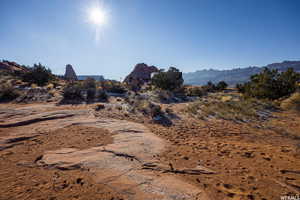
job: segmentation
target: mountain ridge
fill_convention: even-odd
[[[210,81],[214,83],[216,83],[220,81],[224,81],[228,83],[230,85],[234,85],[238,83],[243,83],[247,81],[248,81],[251,76],[252,75],[258,73],[266,67],[270,69],[276,69],[280,71],[284,71],[290,67],[294,68],[295,71],[300,72],[300,61],[282,61],[284,62],[276,63],[272,63],[265,66],[260,67],[256,66],[251,66],[243,68],[225,69],[227,70],[210,69],[198,70],[194,72],[183,73],[183,77],[185,82],[185,84],[196,85],[203,85]]]

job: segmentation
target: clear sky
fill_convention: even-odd
[[[107,78],[119,79],[126,76],[138,62],[142,62],[162,68],[166,68],[172,65],[185,72],[195,71],[206,68],[226,69],[236,67],[259,66],[286,60],[300,60],[300,0],[294,0],[105,0],[98,3],[92,0],[0,0],[0,58],[15,61],[21,64],[30,65],[39,62],[51,68],[54,73],[63,75],[66,63],[72,64],[77,74],[95,74],[103,75]],[[105,15],[105,23],[100,26],[90,21],[91,9],[99,4]]]

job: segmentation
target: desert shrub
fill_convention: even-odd
[[[89,77],[83,81],[82,87],[85,89],[97,88],[96,87],[96,83],[95,79]]]
[[[84,98],[82,94],[82,87],[78,84],[70,84],[66,86],[63,91],[63,99],[66,100],[84,100]]]
[[[264,100],[258,100],[254,98],[241,98],[237,99],[232,97],[226,96],[225,98],[221,97],[220,99],[215,97],[205,99],[201,99],[197,102],[192,103],[186,108],[186,112],[198,117],[199,118],[203,119],[211,117],[229,120],[235,120],[242,121],[255,120],[267,117],[263,115],[269,116],[270,111],[277,109],[271,101]]]
[[[50,69],[49,68],[47,69],[46,67],[39,63],[40,64],[33,64],[35,65],[31,68],[30,68],[29,72],[24,73],[22,76],[23,81],[30,83],[36,84],[40,86],[42,86],[46,85],[49,81],[54,79],[54,75],[52,74]]]
[[[262,99],[278,99],[282,97],[287,96],[291,94],[296,91],[297,87],[297,83],[300,79],[300,74],[296,72],[291,68],[284,72],[278,72],[278,70],[272,70],[265,68],[261,73],[251,76],[250,81],[242,85],[238,85],[238,90],[242,92],[247,96],[254,97]]]
[[[53,97],[53,93],[51,92],[45,88],[35,87],[37,88],[31,88],[28,90],[27,90],[15,100],[16,102],[21,103],[42,102],[51,101],[49,100]]]
[[[154,92],[153,93],[155,98],[153,98],[159,102],[163,102],[166,103],[171,102],[174,97],[174,95],[171,91],[165,90],[154,90]]]
[[[4,102],[13,100],[17,98],[20,94],[19,93],[12,85],[8,84],[1,84],[0,89],[0,102]]]
[[[91,102],[95,100],[96,92],[96,81],[92,78],[89,77],[83,81],[81,87],[82,91],[85,91],[86,93],[86,100],[89,102]]]
[[[219,90],[225,90],[228,86],[228,85],[225,81],[221,81],[216,85],[216,89]]]
[[[150,115],[152,118],[157,116],[162,115],[162,111],[160,106],[159,105],[151,104],[150,105]]]
[[[173,90],[182,86],[183,82],[182,72],[181,72],[177,69],[173,67],[170,67],[167,72],[161,71],[159,72],[152,77],[151,82],[156,88],[159,88],[165,90]]]
[[[95,100],[96,93],[96,89],[94,88],[90,88],[86,90],[86,95],[87,93],[86,98],[86,99],[89,103],[90,102]]]
[[[294,92],[296,93],[293,93],[290,97],[286,99],[281,102],[280,107],[284,109],[285,110],[293,110],[300,111],[300,93],[298,92]]]
[[[103,102],[107,102],[108,100],[108,96],[104,90],[100,89],[96,91],[98,92],[97,93],[96,97],[97,101]]]
[[[186,95],[189,96],[195,96],[200,97],[206,94],[206,91],[200,87],[189,87],[191,88],[187,88],[186,91]]]
[[[238,91],[238,92],[243,93],[245,92],[245,85],[238,83],[239,84],[235,84],[237,85],[235,86]]]
[[[206,84],[207,85],[202,86],[202,90],[206,93],[211,92],[215,92],[217,89],[216,85],[210,81]]]
[[[158,116],[158,115],[162,115],[162,111],[160,106],[153,103],[143,98],[138,96],[133,101],[133,106],[137,111],[141,112],[145,115],[150,115],[152,118]]]
[[[101,83],[101,87],[107,92],[115,93],[119,93],[122,94],[126,92],[126,90],[124,86],[119,82],[115,81],[102,81]]]

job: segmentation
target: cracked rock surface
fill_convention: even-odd
[[[0,123],[0,127],[14,127],[14,131],[0,138],[0,145],[2,149],[7,148],[15,142],[42,134],[48,131],[52,131],[60,128],[77,125],[85,127],[89,127],[105,129],[112,133],[113,142],[109,144],[84,149],[72,148],[61,148],[56,150],[48,151],[36,159],[35,163],[38,167],[51,168],[66,170],[80,169],[89,171],[97,183],[105,185],[117,191],[126,197],[126,199],[163,199],[167,200],[196,199],[208,199],[208,197],[198,188],[178,178],[174,173],[215,173],[205,169],[190,169],[176,170],[163,165],[155,157],[163,151],[169,143],[150,132],[150,130],[141,124],[127,121],[105,118],[98,119],[88,110],[74,110],[42,111],[37,108],[26,108],[22,115],[22,110],[15,111],[19,117],[10,119],[4,122]],[[26,115],[28,109],[31,110],[30,115]],[[10,116],[15,112],[9,109]],[[0,114],[5,115],[5,111],[2,110]]]

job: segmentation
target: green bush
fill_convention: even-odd
[[[281,102],[280,107],[285,110],[294,110],[299,112],[300,110],[300,93],[298,92],[294,92],[296,93],[293,93],[290,97],[286,99]]]
[[[165,90],[173,90],[181,87],[183,83],[183,81],[182,72],[181,72],[177,69],[173,67],[170,67],[168,71],[164,72],[164,71],[159,72],[152,77],[151,82],[155,87]]]
[[[210,81],[206,84],[207,85],[202,86],[203,91],[208,92],[215,92],[217,89],[216,85],[214,84]]]
[[[82,85],[84,89],[89,89],[94,88],[95,89],[96,87],[96,83],[95,79],[89,77],[83,81],[83,85]]]
[[[45,85],[50,81],[54,79],[54,75],[51,72],[51,70],[46,68],[46,67],[39,63],[40,64],[33,64],[35,65],[31,68],[30,68],[29,72],[24,73],[22,76],[23,81],[26,82],[33,84],[36,84],[40,86],[44,86]]]
[[[225,90],[228,86],[228,85],[225,81],[221,81],[216,85],[216,89],[219,90]]]
[[[160,106],[152,103],[152,102],[149,101],[144,99],[140,100],[141,99],[136,99],[134,103],[134,107],[139,111],[143,113],[145,115],[150,115],[151,117],[155,117],[162,114],[162,111]]]
[[[0,87],[0,102],[4,102],[13,100],[17,98],[20,94],[17,91],[12,85],[8,84],[2,84]]]
[[[120,82],[116,81],[112,81],[108,80],[106,81],[102,81],[101,83],[101,87],[107,92],[115,93],[119,93],[122,94],[126,92],[126,90],[123,85]]]
[[[80,100],[80,101],[84,100],[84,98],[81,91],[82,91],[82,89],[80,85],[76,84],[71,84],[67,86],[66,86],[63,91],[63,99],[69,101],[67,100],[72,100],[76,101]]]
[[[266,67],[261,73],[251,76],[250,81],[242,85],[238,85],[238,90],[242,92],[247,96],[259,98],[264,99],[278,99],[282,97],[287,96],[291,94],[296,91],[297,87],[297,83],[300,79],[300,74],[296,72],[291,68],[284,72],[278,72],[278,70],[270,70]]]
[[[86,100],[89,102],[91,102],[95,100],[96,90],[95,88],[90,88],[86,90],[86,95],[87,93]]]
[[[186,91],[186,95],[189,96],[200,97],[206,94],[206,92],[200,87],[190,87],[192,88],[187,88]]]
[[[108,96],[104,90],[100,89],[97,91],[97,97],[96,95],[97,100],[101,102],[105,102],[108,101]]]
[[[238,84],[240,83],[236,84],[236,89],[239,91],[237,92],[244,93],[245,92],[245,88],[243,84]]]

